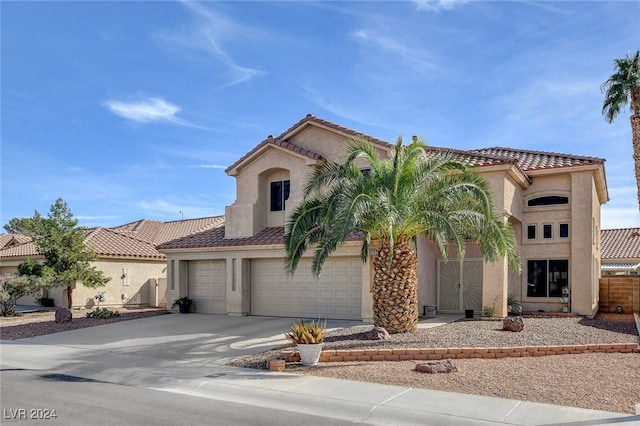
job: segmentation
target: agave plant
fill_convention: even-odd
[[[326,327],[326,319],[322,324],[319,319],[317,323],[315,321],[307,322],[301,319],[293,324],[289,333],[285,333],[285,337],[291,342],[295,344],[316,344],[323,343],[325,337]]]

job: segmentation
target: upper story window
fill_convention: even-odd
[[[536,239],[536,225],[528,225],[527,228],[527,238],[530,239]]]
[[[542,197],[535,198],[528,200],[528,207],[542,206],[557,205],[562,205],[569,204],[569,198],[565,196],[544,196]]]
[[[283,211],[285,208],[285,201],[289,198],[290,190],[290,180],[285,180],[281,181],[275,181],[270,183],[270,211]]]

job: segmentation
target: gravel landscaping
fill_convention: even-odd
[[[13,340],[55,333],[65,331],[101,325],[118,322],[166,314],[166,309],[148,308],[129,309],[119,308],[110,310],[119,312],[121,316],[107,319],[86,318],[86,313],[91,310],[72,310],[73,320],[67,323],[55,323],[55,311],[36,312],[20,314],[12,317],[0,317],[0,339],[5,340]]]
[[[492,359],[457,359],[453,361],[458,371],[447,374],[428,374],[416,372],[415,367],[420,361],[322,363],[314,367],[305,367],[297,363],[287,363],[287,372],[410,387],[498,397],[633,414],[640,403],[640,353],[588,353],[580,355],[562,355],[535,357]],[[437,327],[404,334],[396,334],[386,341],[365,340],[365,334],[372,326],[361,326],[330,331],[325,341],[325,349],[402,348],[526,346],[610,343],[640,343],[633,315],[600,314],[594,318],[525,318],[525,329],[519,333],[502,331],[502,321],[461,321]],[[266,368],[266,360],[279,355],[281,347],[275,350],[233,361],[230,365],[253,368]]]

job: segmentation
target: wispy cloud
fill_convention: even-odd
[[[265,74],[262,70],[239,64],[227,50],[222,46],[225,39],[237,40],[243,37],[251,37],[256,32],[251,28],[244,26],[198,2],[182,1],[183,5],[200,18],[202,23],[194,29],[189,29],[183,33],[165,34],[156,35],[166,43],[205,51],[215,60],[226,68],[228,81],[222,87],[231,86]]]
[[[428,52],[421,47],[412,47],[402,43],[399,41],[390,37],[375,33],[372,31],[360,29],[356,31],[352,34],[355,39],[363,43],[367,43],[372,44],[383,52],[397,56],[405,66],[416,72],[421,74],[432,73],[433,70],[438,68],[437,64],[428,58]]]
[[[177,114],[181,111],[180,107],[161,98],[151,97],[144,99],[130,102],[112,99],[102,103],[113,113],[129,120],[141,123],[162,122],[168,122],[185,126],[206,129],[208,128],[196,125],[178,117]]]
[[[196,168],[213,169],[218,169],[225,170],[228,166],[223,165],[209,164],[200,164],[198,165],[192,165],[188,167],[192,168]]]
[[[469,0],[412,0],[416,6],[418,10],[424,10],[438,12],[442,10],[450,10],[458,6],[469,2]]]

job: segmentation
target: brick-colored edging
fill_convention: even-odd
[[[633,352],[640,353],[640,345],[635,343],[613,343],[606,344],[568,345],[544,346],[489,347],[436,348],[410,349],[365,349],[345,350],[339,349],[322,351],[319,362],[377,361],[428,360],[478,358],[496,358],[576,354],[597,352],[614,353],[629,353]],[[296,362],[300,361],[298,352],[292,349],[281,352],[279,359],[288,362]]]

